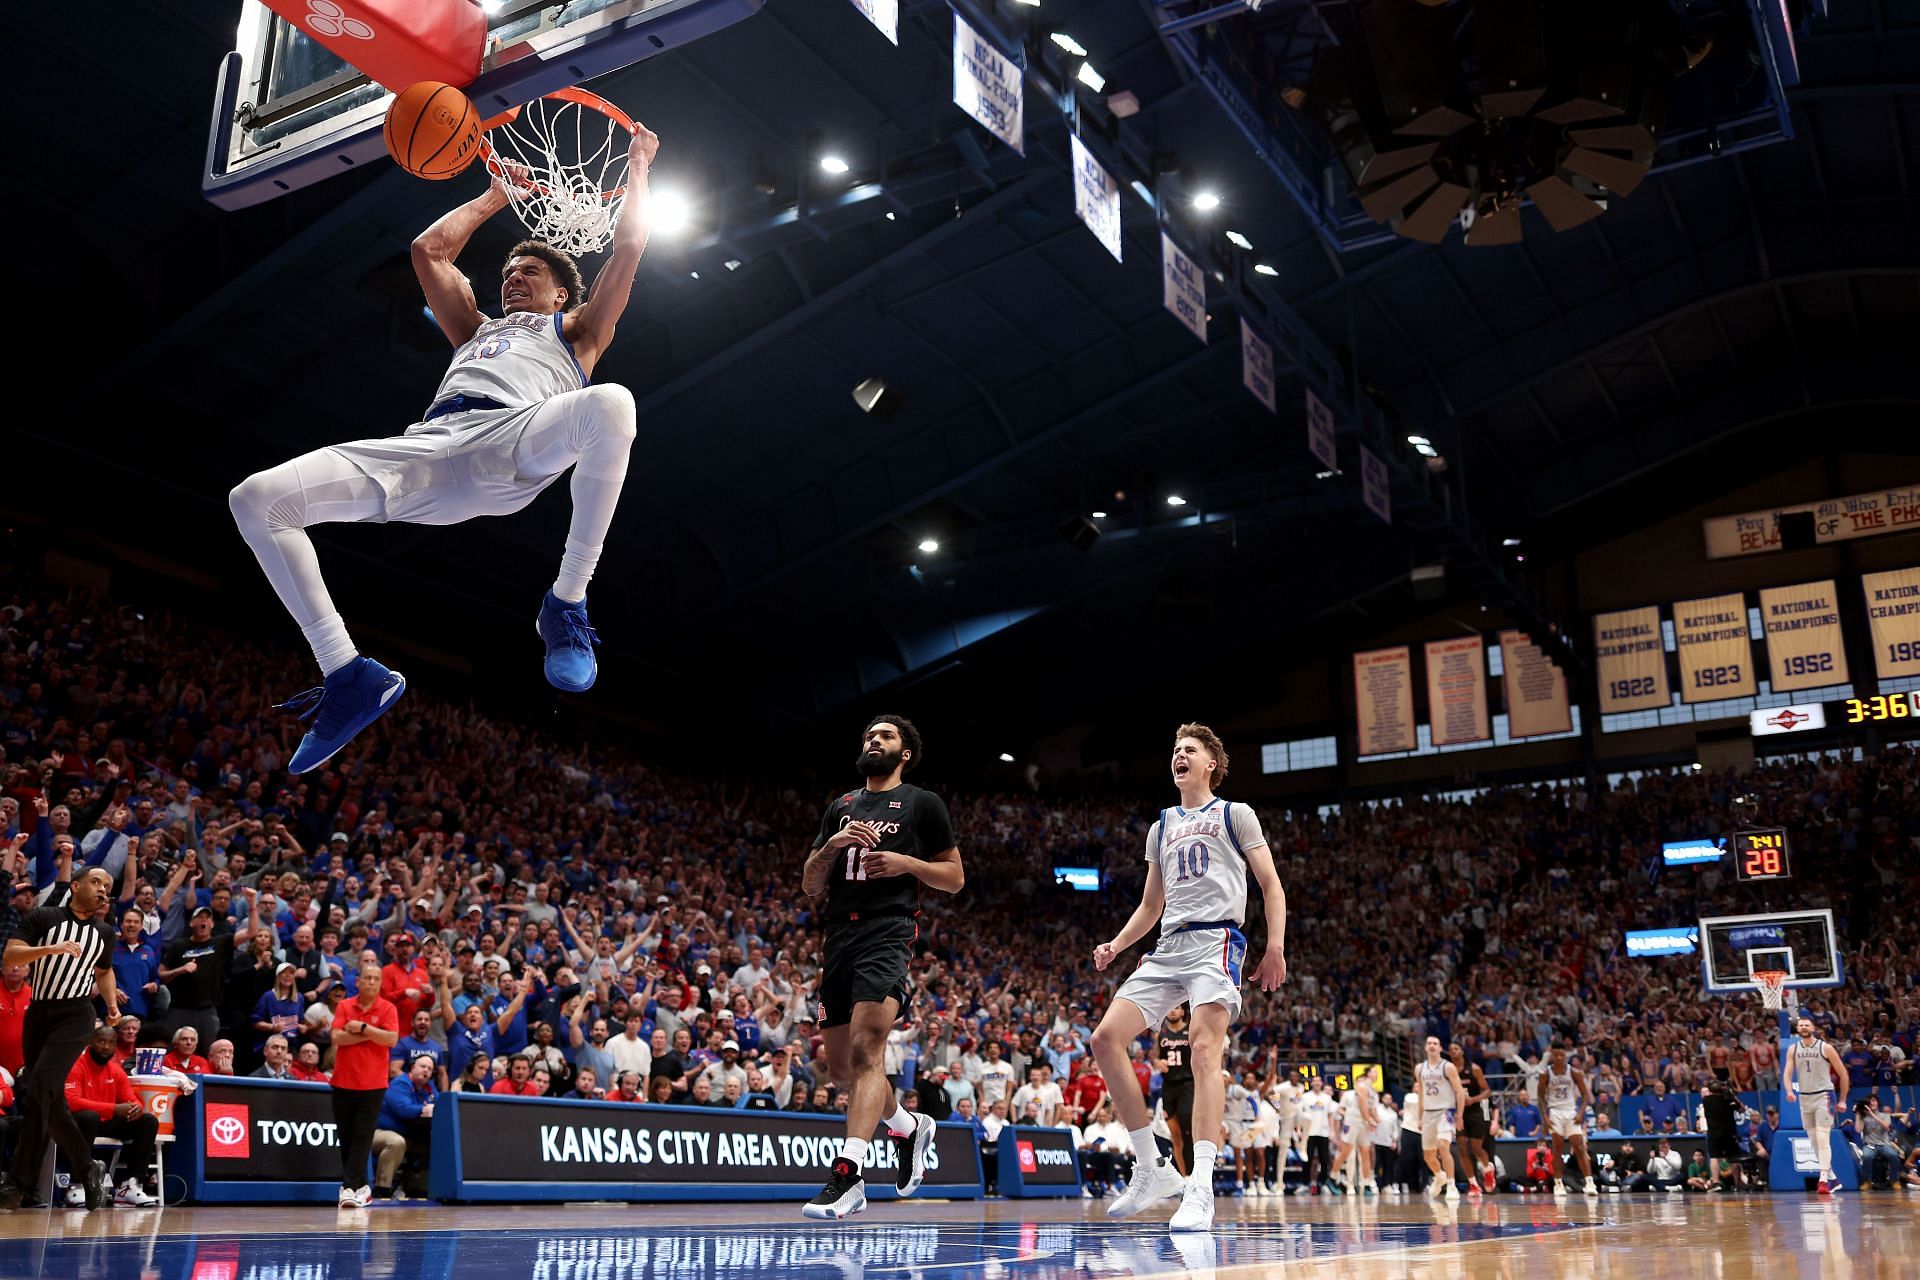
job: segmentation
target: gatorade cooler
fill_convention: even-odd
[[[180,1093],[179,1085],[169,1077],[135,1075],[128,1078],[135,1092],[145,1109],[157,1119],[159,1135],[171,1135],[174,1131],[174,1108]]]

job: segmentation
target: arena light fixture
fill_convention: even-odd
[[[1090,513],[1091,519],[1105,519],[1109,514],[1103,510],[1095,510]]]
[[[741,260],[737,259],[729,259],[724,262],[724,266],[727,271],[732,272],[736,271],[743,265]]]
[[[939,551],[940,544],[936,539],[930,538],[925,538],[917,544],[919,550],[924,553],[930,554]]]
[[[1090,62],[1082,62],[1076,73],[1076,79],[1095,93],[1101,92],[1105,84],[1105,78],[1094,68]]]
[[[845,174],[850,171],[850,166],[844,158],[834,154],[829,154],[822,157],[819,162],[821,169],[830,174],[837,175]]]
[[[1016,758],[1011,753],[1001,752],[998,757],[999,761],[1003,763],[1015,763]]]
[[[1050,37],[1053,43],[1070,55],[1083,58],[1088,56],[1088,50],[1070,35],[1063,32],[1053,32]]]
[[[1175,494],[1171,494],[1166,497],[1166,504],[1171,507],[1183,507],[1187,504],[1187,500],[1182,496]]]
[[[1229,230],[1225,232],[1226,239],[1240,249],[1250,251],[1253,247],[1249,238],[1236,230]]]
[[[1430,439],[1421,435],[1411,434],[1406,437],[1407,443],[1418,448],[1422,446],[1430,446]]]
[[[1209,212],[1220,207],[1221,200],[1217,193],[1209,191],[1203,191],[1195,196],[1191,202],[1194,209],[1203,212]]]
[[[669,235],[676,234],[686,229],[692,220],[692,207],[684,196],[673,190],[654,191],[650,198],[649,221],[652,231]]]
[[[1269,277],[1277,277],[1279,273],[1277,268],[1267,263],[1257,263],[1253,268],[1256,274]]]

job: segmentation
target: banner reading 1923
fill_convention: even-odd
[[[1670,699],[1664,655],[1664,644],[1657,605],[1637,609],[1597,614],[1593,620],[1600,709],[1605,714],[1669,706]]]
[[[1719,596],[1677,601],[1672,607],[1683,702],[1691,703],[1754,696],[1756,689],[1748,611],[1743,595],[1737,592]]]

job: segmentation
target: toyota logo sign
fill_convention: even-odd
[[[208,1105],[206,1118],[207,1154],[209,1158],[244,1159],[250,1157],[249,1113],[246,1104],[225,1104],[213,1103]]]

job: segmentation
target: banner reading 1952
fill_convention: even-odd
[[[1831,579],[1763,590],[1759,593],[1761,614],[1770,658],[1772,688],[1776,693],[1849,683],[1835,581]]]

